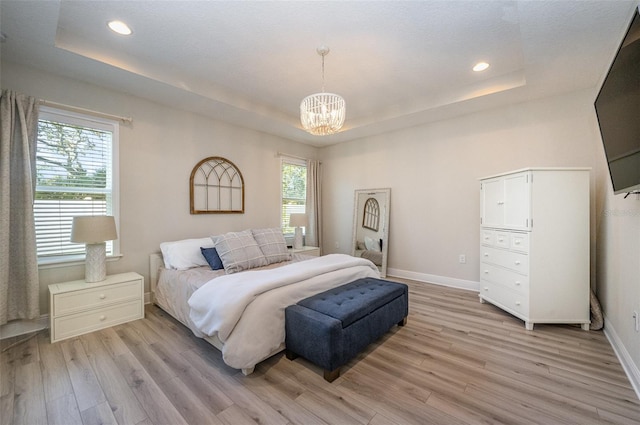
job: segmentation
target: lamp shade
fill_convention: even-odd
[[[115,225],[115,221],[113,216],[79,216],[73,218],[72,229],[70,238],[71,242],[85,243],[90,244],[99,243],[112,240],[117,239],[117,233]]]
[[[303,213],[293,213],[291,214],[290,215],[289,222],[289,226],[292,227],[306,227],[307,225],[308,217],[307,219],[307,214]]]

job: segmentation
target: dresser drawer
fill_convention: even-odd
[[[486,300],[510,313],[515,315],[523,319],[529,316],[529,301],[528,297],[520,293],[513,291],[502,285],[491,282],[485,281],[481,279],[481,289],[480,294],[481,298]]]
[[[502,248],[509,248],[510,244],[510,240],[509,233],[502,231],[487,229],[483,229],[481,232],[481,244],[487,246]]]
[[[82,311],[91,310],[115,303],[120,303],[131,300],[140,300],[142,297],[142,280],[134,280],[126,282],[93,288],[56,294],[53,299],[53,314],[57,316],[74,313]]]
[[[483,263],[488,263],[504,267],[522,274],[524,275],[528,275],[529,267],[529,259],[527,254],[520,253],[483,246],[481,249],[481,254],[480,261]]]
[[[129,302],[93,310],[55,318],[53,322],[52,333],[51,338],[52,342],[68,338],[133,320],[143,318],[143,303],[139,300],[135,300]]]
[[[529,233],[514,233],[516,232],[510,234],[510,249],[516,251],[524,253],[529,253]]]
[[[529,293],[529,277],[525,275],[508,270],[501,267],[486,263],[481,263],[481,279],[500,284],[516,292],[526,295]]]

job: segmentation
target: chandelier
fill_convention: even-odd
[[[340,130],[344,123],[345,117],[345,102],[343,98],[336,94],[325,92],[324,84],[325,80],[324,75],[324,58],[330,52],[329,48],[325,46],[317,47],[317,52],[322,58],[322,92],[310,95],[304,98],[300,104],[301,122],[304,129],[311,134],[316,135],[327,135],[335,133]]]

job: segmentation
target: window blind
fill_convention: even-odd
[[[76,116],[68,116],[42,113],[39,122],[36,161],[37,180],[34,207],[37,252],[38,258],[80,255],[85,253],[85,245],[70,242],[72,220],[74,216],[113,215],[113,146],[114,132],[109,126],[90,120],[84,120]],[[112,241],[107,241],[107,255],[114,255],[114,245]]]

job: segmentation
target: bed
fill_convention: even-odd
[[[284,349],[284,309],[302,299],[363,277],[379,277],[379,272],[371,261],[342,254],[333,254],[321,257],[312,257],[289,253],[280,229],[251,229],[241,232],[231,232],[213,237],[172,242],[161,244],[162,253],[150,254],[150,282],[153,302],[192,331],[197,336],[202,338],[221,351],[226,364],[241,371],[246,375],[252,373],[256,364]],[[210,265],[205,254],[213,248],[221,254],[219,262]],[[243,257],[240,266],[234,260]],[[166,244],[173,244],[174,250],[168,249]]]

